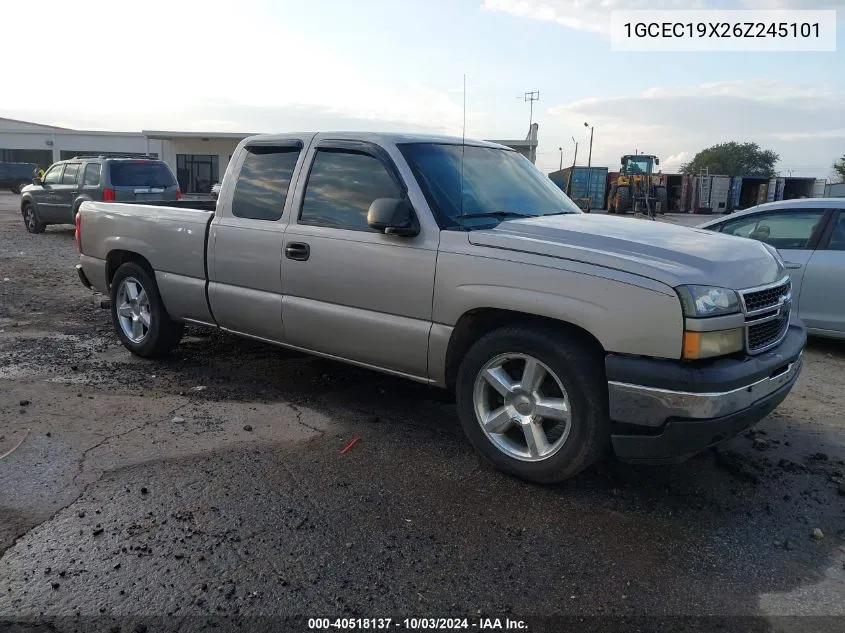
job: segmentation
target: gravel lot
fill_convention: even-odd
[[[44,235],[30,235],[23,228],[16,195],[0,196],[0,456],[14,448],[0,463],[0,621],[62,617],[47,630],[158,630],[149,619],[143,627],[133,617],[168,616],[186,630],[204,629],[206,621],[280,625],[280,616],[580,616],[577,631],[598,623],[618,629],[642,616],[717,616],[728,630],[834,631],[845,623],[845,345],[811,341],[800,382],[782,406],[755,429],[720,448],[673,467],[635,467],[607,461],[560,487],[529,486],[481,466],[462,434],[448,397],[431,388],[211,332],[192,329],[173,357],[157,363],[134,358],[116,341],[108,314],[76,279],[72,227],[50,227]],[[563,630],[560,621],[536,620],[531,630]],[[299,620],[278,630],[305,630]],[[361,440],[347,453],[340,452],[354,437]]]

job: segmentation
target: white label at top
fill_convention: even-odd
[[[836,10],[613,10],[611,14],[611,50],[616,51],[680,52],[687,51],[714,52],[770,52],[781,51],[804,52],[836,52]]]

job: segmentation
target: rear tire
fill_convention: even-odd
[[[616,214],[627,214],[630,208],[631,202],[631,196],[630,187],[626,186],[621,186],[617,188],[616,209]]]
[[[539,483],[559,482],[574,476],[601,457],[609,442],[609,421],[607,409],[607,391],[601,352],[585,344],[574,335],[551,328],[514,326],[498,329],[484,336],[472,346],[460,365],[456,386],[457,408],[464,431],[476,450],[497,469],[523,479]]]
[[[659,205],[659,212],[661,215],[668,212],[668,195],[666,187],[656,187],[656,201]]]
[[[26,203],[22,209],[22,213],[26,228],[30,233],[37,234],[43,233],[47,226],[39,219],[35,207],[30,203]]]
[[[165,355],[178,345],[184,330],[184,323],[172,320],[163,303],[153,275],[144,267],[134,262],[126,262],[118,268],[112,280],[110,290],[112,319],[117,334],[124,346],[134,354],[146,358],[152,358]]]

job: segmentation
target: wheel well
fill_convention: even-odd
[[[110,284],[118,268],[124,263],[133,262],[143,267],[154,277],[154,272],[152,267],[146,258],[139,254],[131,251],[119,250],[113,250],[108,253],[106,263],[106,282]]]
[[[562,320],[515,311],[491,308],[481,308],[468,311],[460,317],[453,330],[449,343],[446,356],[445,381],[448,389],[453,389],[456,381],[458,370],[461,360],[476,341],[486,334],[501,327],[519,325],[552,327],[575,334],[603,355],[605,351],[599,341],[587,330]]]

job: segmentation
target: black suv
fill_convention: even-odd
[[[170,201],[181,199],[181,192],[176,179],[168,165],[164,161],[150,158],[120,158],[100,156],[80,156],[54,163],[46,172],[42,179],[36,179],[22,189],[21,210],[28,232],[41,234],[48,224],[73,224],[80,205],[86,200],[128,202]]]

